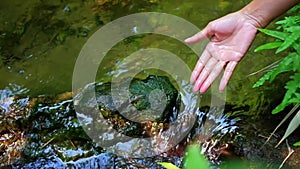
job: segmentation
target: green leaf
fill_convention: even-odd
[[[221,164],[218,168],[221,169],[249,169],[249,163],[245,162],[247,161],[240,160],[228,159],[230,160],[226,160],[226,162]],[[253,164],[252,163],[251,168],[260,169],[259,165],[263,165],[257,162],[255,163],[257,164]],[[265,165],[264,166],[265,168]]]
[[[283,102],[279,104],[276,108],[272,110],[272,114],[276,114],[282,111],[283,110],[285,110],[283,109],[291,104],[292,103],[284,102],[283,100]]]
[[[290,13],[298,12],[298,11],[300,8],[300,4],[296,5],[290,9],[289,9],[287,13],[291,14]]]
[[[172,163],[164,162],[159,162],[157,163],[163,166],[167,169],[181,169],[179,168],[173,164]]]
[[[298,70],[299,73],[300,71],[300,55],[298,54],[296,54],[294,58],[293,65],[293,70],[294,72]]]
[[[257,52],[263,50],[272,49],[280,47],[282,44],[282,42],[277,41],[275,42],[271,42],[260,46],[255,49],[254,52]]]
[[[268,72],[256,82],[253,86],[253,88],[254,88],[258,87],[262,85],[268,80],[271,82],[275,79],[278,74],[294,70],[296,66],[300,65],[300,63],[295,63],[296,60],[297,62],[299,55],[298,57],[297,53],[293,52],[294,53],[290,53],[288,56],[281,60],[276,68]],[[293,64],[293,66],[290,65]]]
[[[283,32],[271,30],[266,29],[258,28],[259,31],[270,36],[274,37],[278,39],[283,40],[288,37],[289,34],[285,32]]]
[[[295,143],[294,142],[293,146],[300,146],[300,141]]]
[[[300,100],[298,95],[296,95],[297,92],[300,88],[300,73],[297,73],[292,76],[291,75],[291,80],[287,82],[285,87],[287,90],[284,97],[283,101],[272,111],[272,114],[276,114],[281,111],[287,106],[293,103],[300,103]]]
[[[273,72],[273,71],[274,70],[270,71],[265,74],[264,75],[264,76],[259,79],[253,86],[253,88],[259,87],[263,85],[265,82],[265,81],[269,80]]]
[[[295,53],[290,53],[290,54],[283,59],[282,59],[278,65],[278,67],[277,67],[273,70],[271,75],[270,76],[270,81],[273,81],[276,77],[278,74],[286,72],[293,70],[293,66],[289,66],[292,64],[293,64],[294,57],[298,54]]]
[[[297,55],[300,55],[300,44],[296,43],[295,44],[294,42],[293,47],[296,51]]]
[[[292,114],[299,108],[300,104],[300,103],[298,104],[297,104],[291,109],[289,113],[288,112],[286,116],[285,114],[285,116],[281,121],[272,132],[266,141],[265,143],[266,145],[267,141],[268,143],[271,138],[279,128]]]
[[[300,20],[300,16],[298,16],[299,18],[298,22],[295,23],[294,21],[295,24],[291,25],[283,30],[285,30],[285,31],[293,33],[298,34],[299,34],[300,28],[299,24],[298,26]],[[297,36],[299,35],[295,35]]]
[[[276,146],[276,147],[280,144],[293,132],[300,126],[300,110],[299,110],[289,124],[289,125],[284,135],[277,145]]]
[[[294,42],[300,38],[300,32],[299,34],[300,30],[299,28],[298,25],[296,30],[293,30],[293,31],[289,36],[285,38],[283,43],[281,45],[276,51],[276,54],[281,52],[292,46]]]
[[[184,160],[183,169],[210,169],[210,166],[208,162],[205,158],[200,152],[200,147],[196,145],[192,145],[187,148],[186,157],[185,155]]]
[[[288,28],[289,28],[293,26],[298,26],[300,22],[300,15],[297,15],[293,16],[285,17],[284,20],[277,21],[276,24],[282,25],[278,28],[283,28],[285,31],[287,27]]]

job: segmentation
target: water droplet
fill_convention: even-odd
[[[71,10],[69,6],[68,5],[64,7],[63,11],[66,12],[70,12]]]
[[[20,74],[24,74],[25,72],[26,71],[22,69],[17,72]]]
[[[138,34],[138,31],[137,26],[134,26],[132,30],[132,31],[134,34]]]

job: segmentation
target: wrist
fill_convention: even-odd
[[[250,19],[257,28],[262,28],[264,27],[275,18],[277,17],[293,6],[300,2],[300,0],[252,0],[251,2],[239,11],[242,14]]]
[[[264,15],[257,11],[256,10],[248,9],[246,7],[244,8],[239,11],[238,12],[242,15],[243,15],[246,20],[247,20],[253,25],[257,28],[262,28],[266,26],[270,21],[269,19],[264,16]]]

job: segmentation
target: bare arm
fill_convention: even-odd
[[[219,90],[224,90],[236,66],[246,53],[255,37],[258,28],[264,27],[272,20],[293,6],[300,2],[300,0],[254,0],[239,11],[227,15],[211,22],[201,31],[193,36],[185,40],[186,43],[195,43],[209,37],[212,37],[198,61],[189,80],[195,85],[193,89],[195,92],[199,91],[203,93],[209,88],[212,83],[222,71],[223,67],[225,70],[220,83]]]
[[[283,13],[289,9],[293,6],[300,2],[300,0],[254,0],[246,6],[240,10],[240,12],[248,16],[257,22],[258,25],[255,26],[259,27],[264,27],[275,18]]]

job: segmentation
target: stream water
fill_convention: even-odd
[[[84,128],[82,121],[88,120],[87,116],[82,116],[78,110],[87,109],[93,113],[94,109],[85,104],[75,111],[74,105],[78,106],[82,98],[78,97],[78,93],[72,93],[72,79],[75,64],[81,49],[90,37],[100,28],[114,20],[127,15],[140,12],[158,12],[171,14],[182,18],[192,23],[201,29],[210,21],[241,8],[249,2],[248,0],[218,0],[214,1],[178,0],[86,0],[79,1],[73,0],[49,0],[14,1],[2,0],[0,6],[0,149],[0,167],[21,168],[163,168],[156,163],[162,161],[175,163],[178,167],[182,165],[182,158],[186,145],[191,143],[202,144],[218,140],[216,149],[229,144],[228,152],[235,155],[226,158],[237,158],[250,161],[249,168],[259,167],[255,165],[257,161],[261,162],[260,167],[268,168],[278,167],[285,157],[287,148],[284,144],[278,149],[273,148],[280,137],[274,137],[267,145],[263,146],[265,139],[280,120],[282,116],[270,117],[270,112],[283,96],[284,77],[274,85],[265,86],[259,89],[253,89],[252,85],[262,74],[247,76],[281,58],[272,57],[273,52],[254,53],[253,49],[269,39],[259,34],[246,56],[238,66],[227,88],[226,95],[209,91],[203,95],[194,96],[189,89],[183,91],[181,86],[189,87],[185,80],[176,85],[176,78],[166,72],[155,69],[148,69],[140,72],[135,76],[138,85],[132,88],[138,90],[133,101],[138,106],[144,104],[142,95],[150,95],[152,88],[168,91],[173,91],[167,94],[168,111],[156,120],[150,119],[151,123],[133,123],[116,113],[116,105],[110,106],[111,93],[109,92],[112,79],[112,75],[129,71],[131,64],[122,67],[120,61],[140,49],[151,48],[157,48],[166,50],[175,54],[192,70],[197,60],[197,55],[181,42],[175,39],[161,35],[151,34],[139,35],[127,38],[114,46],[100,64],[95,80],[97,92],[96,100],[89,100],[84,103],[92,103],[96,101],[102,104],[99,108],[103,116],[114,124],[114,128],[118,131],[141,138],[151,137],[169,128],[176,119],[195,121],[190,128],[175,128],[171,134],[184,130],[189,132],[175,144],[177,145],[164,152],[150,157],[140,158],[125,157],[113,155],[120,149],[113,147],[115,151],[109,151],[98,144]],[[153,75],[168,78],[169,82],[156,84],[149,79]],[[284,167],[289,168],[300,168],[300,163],[296,156]],[[186,119],[178,115],[184,107],[193,115],[193,119]],[[225,162],[215,157],[223,153],[207,154],[214,164]],[[127,62],[137,64],[150,60],[137,60]],[[130,146],[126,151],[132,152],[137,151],[136,147]],[[160,140],[156,145],[165,144],[171,140]],[[115,71],[116,64],[122,68],[120,72]],[[201,103],[195,101],[194,97],[200,97]],[[175,66],[169,71],[176,71],[179,66]],[[162,26],[159,30],[170,29]],[[73,100],[73,95],[77,96],[77,100]],[[213,105],[212,100],[218,100]],[[140,92],[144,88],[146,93]],[[88,87],[79,92],[86,91]],[[127,90],[121,88],[117,91]],[[106,135],[112,136],[108,131]],[[158,18],[155,22],[161,22]],[[142,143],[138,142],[131,145]]]

